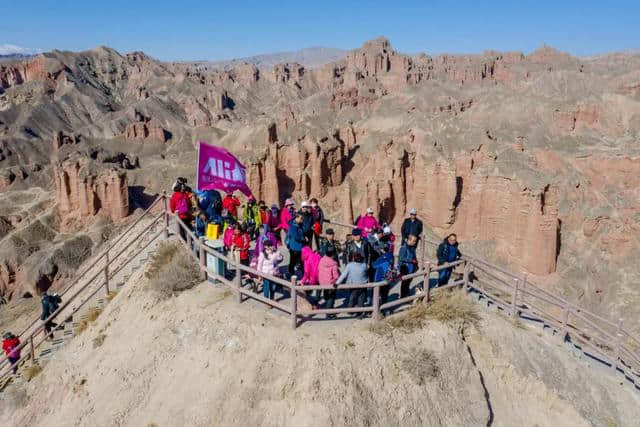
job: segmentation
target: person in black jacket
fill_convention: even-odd
[[[335,239],[335,234],[333,229],[329,228],[325,230],[325,237],[320,237],[319,252],[324,257],[330,250],[332,254],[331,256],[335,261],[339,263],[339,254],[341,251],[340,243]]]
[[[462,254],[458,248],[457,237],[455,233],[450,233],[438,247],[437,250],[438,265],[442,265],[446,263],[450,263],[455,261],[462,257]],[[451,275],[453,268],[448,268],[439,271],[438,285],[443,285],[447,284]]]
[[[58,308],[62,300],[61,297],[56,294],[51,295],[46,292],[42,296],[41,302],[42,306],[41,320],[44,321],[50,317]],[[51,329],[59,326],[51,320],[47,321],[45,324],[45,330],[47,335],[50,333]]]
[[[402,242],[406,241],[411,234],[417,237],[418,241],[420,240],[423,229],[423,224],[421,220],[417,219],[417,213],[416,209],[411,209],[409,213],[410,214],[409,218],[406,218],[403,223],[401,228]]]
[[[369,266],[371,265],[371,246],[366,240],[362,239],[362,234],[361,230],[356,228],[352,232],[352,240],[347,243],[344,250],[343,255],[343,263],[346,264],[353,262],[353,255],[358,252],[362,257],[364,262]]]
[[[302,222],[301,226],[305,237],[306,242],[305,246],[312,246],[313,232],[314,218],[310,204],[306,201],[301,202],[301,210],[297,213],[302,216]]]

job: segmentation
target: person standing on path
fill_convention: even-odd
[[[320,248],[320,237],[322,233],[323,229],[323,225],[325,221],[325,217],[322,209],[318,205],[318,200],[315,198],[311,198],[310,203],[311,211],[314,219],[313,230],[313,241],[314,239],[316,249],[319,250]]]
[[[325,232],[325,237],[321,237],[320,242],[319,253],[324,256],[331,251],[333,259],[339,263],[340,244],[335,238],[335,233],[333,229],[329,228]]]
[[[265,274],[276,276],[278,275],[278,265],[283,259],[282,255],[271,241],[268,240],[263,243],[263,248],[258,257],[257,266],[257,270]],[[275,288],[275,284],[266,278],[262,278],[263,296],[268,299],[274,299]]]
[[[296,272],[296,268],[302,269],[301,252],[305,242],[304,233],[302,227],[302,215],[296,214],[294,220],[290,222],[285,242],[290,252],[290,260],[288,270],[289,276],[293,276]]]
[[[2,347],[9,361],[12,366],[12,371],[14,375],[17,373],[18,366],[17,363],[20,358],[20,351],[18,348],[20,345],[20,339],[11,332],[8,332],[3,335]]]
[[[225,197],[222,202],[223,208],[227,210],[229,214],[236,220],[238,216],[237,208],[241,206],[239,199],[232,193],[228,193]]]
[[[401,275],[406,275],[411,274],[417,271],[418,265],[416,253],[417,237],[413,235],[409,235],[407,239],[400,248],[398,259],[398,269]],[[400,299],[409,296],[409,287],[411,282],[411,278],[406,280],[402,280],[401,286]]]
[[[369,269],[362,256],[359,252],[353,253],[352,261],[348,263],[346,267],[336,282],[336,284],[340,284],[344,283],[349,284],[367,284],[369,276],[368,271]],[[366,288],[361,288],[359,289],[352,289],[349,296],[348,307],[363,307],[366,299]],[[365,313],[358,313],[353,316],[359,318],[367,317]]]
[[[285,238],[289,230],[290,224],[294,218],[296,214],[295,207],[295,203],[292,198],[287,198],[285,202],[284,206],[280,213],[280,230],[283,230],[285,234]]]
[[[375,229],[380,227],[380,226],[377,220],[374,216],[374,211],[370,206],[366,211],[366,215],[360,217],[357,223],[356,227],[362,231],[362,236],[365,240],[371,232]]]
[[[302,217],[303,221],[302,223],[302,227],[306,241],[305,245],[311,247],[312,243],[313,235],[314,218],[311,209],[311,205],[306,201],[301,202],[301,209],[299,213]]]
[[[50,295],[45,291],[42,296],[41,301],[42,309],[41,316],[41,320],[45,321],[58,309],[59,305],[62,301],[61,297],[56,294]],[[48,320],[44,325],[46,334],[49,335],[52,329],[59,325],[52,320]]]
[[[402,225],[401,230],[402,241],[405,242],[411,234],[417,237],[418,241],[420,241],[423,230],[423,225],[422,221],[417,218],[417,209],[411,209],[409,213],[409,217],[404,220]]]
[[[450,233],[438,247],[437,250],[438,265],[441,265],[454,262],[462,257],[462,254],[458,248],[457,237],[455,233]],[[453,270],[453,266],[439,271],[438,285],[442,286],[447,284]]]
[[[324,290],[323,295],[325,302],[325,309],[333,309],[334,307],[336,296],[336,291],[335,289],[337,281],[340,275],[339,267],[337,259],[337,255],[332,247],[328,247],[321,259],[318,265],[318,281],[321,286],[332,286],[335,288],[331,290]],[[335,314],[328,314],[327,319],[336,318]]]

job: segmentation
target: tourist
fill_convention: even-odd
[[[392,231],[390,226],[384,223],[383,228],[383,236],[382,240],[386,243],[388,252],[392,254],[394,253],[395,247],[395,240],[396,238]]]
[[[277,241],[276,237],[269,229],[268,225],[264,224],[258,228],[258,235],[256,239],[256,242],[254,250],[254,256],[257,260],[259,254],[263,252],[264,244],[269,241],[276,249],[277,247]]]
[[[238,198],[232,193],[228,193],[223,200],[222,205],[223,209],[226,209],[231,216],[236,219],[238,218],[238,214],[237,209],[241,204]]]
[[[402,241],[405,242],[408,238],[409,235],[413,235],[417,237],[418,241],[420,241],[423,230],[423,224],[421,220],[417,219],[417,210],[413,208],[409,212],[409,217],[404,220],[402,225],[401,230]]]
[[[297,214],[289,224],[287,235],[285,241],[290,253],[290,260],[288,270],[290,276],[296,275],[296,268],[302,268],[301,256],[301,252],[305,242],[304,233],[302,227],[302,215]]]
[[[255,239],[257,233],[257,229],[262,223],[259,205],[256,204],[256,200],[253,196],[249,196],[247,203],[243,207],[242,221],[244,222],[247,232],[251,238],[251,239]]]
[[[20,346],[20,339],[11,332],[8,332],[3,335],[2,347],[9,361],[12,366],[12,371],[14,375],[17,373],[18,366],[17,363],[20,358],[20,351],[18,347]]]
[[[336,284],[340,284],[344,283],[349,284],[367,284],[369,275],[368,272],[368,267],[364,259],[360,253],[357,252],[353,254],[352,260],[348,263],[340,276],[336,282]],[[361,288],[359,289],[352,289],[349,296],[348,307],[363,307],[366,299],[366,288]],[[354,317],[359,318],[366,317],[365,313],[356,313]]]
[[[223,234],[223,243],[225,251],[226,252],[227,252],[231,251],[233,244],[233,237],[235,233],[236,223],[228,223],[230,224],[225,224],[226,229],[225,227]]]
[[[250,261],[249,256],[250,238],[248,234],[244,225],[240,224],[239,226],[235,227],[233,234],[232,243],[231,247],[234,261],[243,265],[248,266]]]
[[[302,227],[306,242],[305,245],[311,246],[312,242],[313,234],[314,218],[311,209],[311,205],[306,201],[301,202],[301,209],[299,213],[303,217]]]
[[[457,237],[455,233],[450,233],[437,248],[437,253],[438,265],[442,265],[447,263],[451,263],[462,257],[462,255],[458,247]],[[439,286],[447,284],[452,273],[453,267],[451,267],[439,271],[438,284]]]
[[[351,236],[351,240],[346,244],[345,249],[343,253],[343,262],[346,264],[352,262],[354,254],[358,253],[362,258],[367,265],[371,264],[370,263],[370,256],[371,250],[370,246],[367,241],[362,239],[362,231],[357,228],[352,231]]]
[[[265,202],[261,200],[261,201],[258,202],[259,213],[260,213],[261,224],[268,224],[269,218],[269,210]]]
[[[206,236],[206,230],[208,223],[207,215],[201,211],[196,211],[195,216],[194,233],[197,238]]]
[[[266,224],[269,226],[269,230],[273,232],[277,239],[278,243],[282,242],[280,234],[281,227],[280,212],[276,204],[272,204],[270,208],[267,212],[267,220]]]
[[[311,286],[318,285],[318,266],[321,259],[320,255],[314,251],[308,246],[302,247],[301,255],[301,259],[303,263],[303,270],[304,270],[302,278],[299,282],[303,285]],[[314,309],[317,308],[316,300],[312,299],[307,292],[307,298],[312,304]]]
[[[362,237],[366,239],[373,229],[379,228],[379,224],[377,220],[374,216],[374,211],[370,206],[366,211],[365,215],[360,217],[357,223],[357,228],[362,231]]]
[[[227,209],[223,209],[221,213],[221,217],[220,218],[222,225],[222,231],[224,234],[228,228],[229,230],[229,227],[234,226],[237,222],[237,221],[234,217],[230,215]]]
[[[314,220],[313,229],[313,238],[315,243],[316,249],[320,249],[320,237],[322,233],[323,228],[323,224],[325,221],[323,210],[318,206],[318,200],[315,198],[311,198],[310,201],[311,212],[313,216]]]
[[[318,265],[318,283],[322,286],[332,286],[335,288],[337,281],[340,275],[337,255],[333,247],[327,246],[325,251]],[[324,290],[323,295],[325,302],[324,309],[333,309],[334,307],[336,296],[336,290],[332,289],[330,290]],[[335,318],[335,314],[329,314],[326,318]]]
[[[393,268],[394,258],[392,252],[386,252],[377,258],[375,262],[372,263],[372,268],[374,272],[373,282],[379,282],[387,280],[388,282],[386,285],[380,286],[380,306],[388,302],[388,297],[390,289],[393,285],[393,281],[396,275]]]
[[[199,209],[206,214],[209,219],[213,221],[213,219],[220,216],[222,211],[222,199],[220,193],[216,190],[206,190],[199,192],[197,192]]]
[[[279,271],[278,266],[283,259],[282,255],[271,241],[268,240],[263,243],[263,248],[258,257],[257,265],[257,269],[259,272],[273,276],[278,276]],[[264,277],[262,278],[263,296],[268,299],[274,299],[276,284]]]
[[[56,294],[50,295],[45,291],[42,296],[41,301],[42,311],[40,319],[45,322],[44,326],[47,337],[52,329],[59,325],[51,320],[46,320],[58,309],[59,305],[62,301],[61,297]]]
[[[296,214],[295,207],[295,203],[293,199],[287,198],[285,202],[284,206],[280,214],[280,230],[283,230],[285,234],[289,231],[289,226]]]
[[[401,275],[406,275],[411,274],[417,271],[418,265],[416,253],[417,237],[413,235],[409,235],[406,241],[401,246],[398,258],[398,269]],[[401,283],[400,299],[409,296],[409,287],[412,280],[410,279],[405,279]]]
[[[173,185],[174,191],[170,199],[169,205],[170,211],[178,216],[185,224],[189,224],[189,219],[191,210],[191,206],[185,191],[185,185],[177,183]]]
[[[325,236],[320,238],[319,253],[324,256],[331,251],[333,259],[337,262],[339,262],[340,243],[335,239],[335,234],[333,229],[329,228],[325,231]]]

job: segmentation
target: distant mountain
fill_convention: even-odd
[[[11,60],[22,59],[27,58],[34,55],[36,52],[35,50],[29,49],[14,45],[8,44],[0,44],[0,61],[5,60]]]
[[[226,69],[244,63],[254,64],[257,68],[269,68],[277,64],[287,62],[297,62],[308,68],[315,68],[331,62],[343,59],[349,51],[336,48],[316,47],[312,47],[290,52],[281,52],[227,60],[211,61],[191,61],[191,63],[206,65],[211,68]]]

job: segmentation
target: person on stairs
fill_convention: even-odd
[[[282,255],[271,241],[267,240],[263,243],[263,248],[258,257],[257,269],[259,272],[273,276],[278,276],[279,274],[278,266],[283,259]],[[265,278],[262,278],[263,296],[268,299],[274,299],[276,284]]]
[[[169,205],[171,212],[177,215],[180,220],[186,225],[189,226],[191,217],[191,205],[186,192],[184,184],[176,183],[174,186],[174,192],[170,200]],[[179,226],[178,229],[183,240],[186,240],[186,233],[183,227]]]
[[[414,235],[420,240],[423,230],[423,225],[422,221],[417,218],[417,209],[411,209],[409,213],[409,217],[404,220],[402,225],[401,230],[402,241],[405,242],[410,235]]]
[[[51,295],[45,291],[42,296],[41,301],[42,310],[40,320],[45,321],[58,309],[59,305],[62,301],[61,297],[56,294]],[[55,328],[59,325],[51,320],[45,322],[44,328],[47,336],[51,331],[51,329]]]
[[[362,231],[362,236],[365,240],[373,230],[380,227],[380,225],[377,220],[374,216],[374,211],[370,206],[366,211],[365,215],[360,217],[357,223],[357,228]]]
[[[458,248],[457,237],[455,233],[450,233],[437,248],[437,253],[438,265],[442,265],[447,263],[451,263],[461,258],[462,254]],[[453,266],[439,271],[438,286],[442,286],[447,284],[453,270]]]
[[[18,347],[20,346],[20,339],[11,332],[8,332],[3,335],[2,347],[9,361],[12,366],[12,371],[14,375],[17,373],[18,366],[17,363],[20,358],[20,351]]]
[[[340,284],[344,283],[349,284],[364,284],[368,283],[369,274],[368,273],[369,268],[361,254],[357,252],[353,254],[352,259],[347,265],[336,282],[336,284]],[[363,307],[366,299],[366,289],[362,288],[363,289],[353,289],[350,293],[348,303],[348,307]],[[353,316],[359,318],[367,317],[365,313],[358,313]]]
[[[398,269],[401,275],[408,275],[416,272],[418,268],[418,264],[416,252],[417,237],[413,235],[409,235],[406,241],[402,245],[398,257]],[[402,280],[401,285],[400,298],[409,297],[409,289],[412,279]]]

